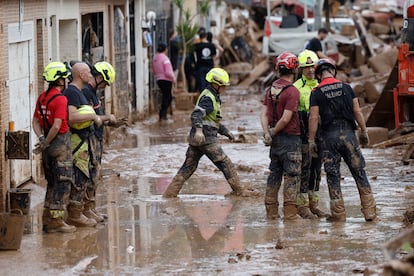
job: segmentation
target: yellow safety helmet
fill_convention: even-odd
[[[91,105],[81,105],[77,110],[78,113],[83,114],[96,114],[95,111]],[[94,122],[94,120],[88,120],[90,121],[79,122],[81,123],[76,123],[72,124],[72,127],[78,130],[81,130],[91,126]]]
[[[310,50],[306,49],[307,50],[302,51],[298,56],[299,67],[307,67],[316,65],[319,59],[316,53]]]
[[[56,62],[51,62],[46,65],[43,72],[43,79],[48,82],[54,82],[60,78],[67,78],[69,77],[71,73],[63,62],[55,61]]]
[[[105,61],[101,61],[103,62],[97,62],[93,67],[93,73],[97,73],[101,74],[103,78],[108,85],[110,85],[115,82],[115,77],[116,73],[112,65],[109,63]]]
[[[230,78],[228,74],[224,69],[220,68],[213,68],[207,73],[205,79],[210,83],[214,83],[220,86],[226,86],[230,85]]]

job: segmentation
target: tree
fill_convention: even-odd
[[[185,70],[185,64],[187,53],[193,49],[191,49],[193,40],[199,29],[199,26],[193,22],[193,21],[197,15],[191,16],[189,9],[184,9],[184,0],[173,0],[173,4],[179,9],[178,23],[176,26],[176,31],[180,38],[180,47],[182,51],[182,59],[179,71],[179,75],[181,76],[183,83],[183,89],[187,92],[187,80]],[[208,12],[209,6],[209,0],[200,2],[200,11],[201,15],[205,16]]]

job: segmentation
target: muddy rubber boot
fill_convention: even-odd
[[[233,191],[226,195],[227,196],[231,196],[250,197],[256,197],[260,195],[260,193],[259,192],[252,189],[248,189],[244,188],[240,185],[240,182],[238,177],[233,177],[229,179],[228,178],[228,183],[232,189]]]
[[[327,217],[327,221],[332,222],[345,222],[346,220],[346,215],[344,203],[343,199],[339,199],[335,200],[331,200],[330,202],[330,206],[331,214]]]
[[[89,218],[88,218],[82,213],[83,209],[83,204],[78,202],[70,202],[67,208],[68,210],[68,215],[67,220],[66,222],[70,225],[72,225],[78,227],[93,227],[97,224],[96,220]]]
[[[328,215],[326,213],[319,209],[318,205],[319,199],[319,195],[316,193],[318,192],[310,191],[308,192],[309,198],[309,203],[310,211],[314,214],[319,218],[326,218]]]
[[[299,221],[297,222],[303,221],[303,219],[302,217],[298,215],[298,209],[296,204],[284,204],[283,210],[284,216],[284,221]]]
[[[280,218],[278,211],[279,205],[278,198],[279,186],[275,185],[276,186],[268,186],[266,187],[265,198],[265,203],[266,213],[267,219],[272,220],[274,220]]]
[[[279,215],[278,212],[278,204],[271,204],[265,203],[266,213],[266,218],[269,220],[275,220],[281,217]]]
[[[51,218],[51,214],[50,216],[49,208],[45,208],[43,209],[42,218],[42,230],[46,232],[46,229],[49,222],[50,224]]]
[[[98,213],[95,209],[95,201],[86,200],[84,205],[83,214],[88,218],[93,219],[97,222],[102,222],[105,220],[105,216]]]
[[[43,231],[47,233],[53,233],[57,232],[64,233],[71,233],[76,231],[76,227],[71,225],[66,224],[63,219],[64,215],[64,211],[62,210],[50,210],[46,208],[45,208],[43,212],[42,220],[43,226]]]
[[[297,198],[297,204],[298,214],[304,219],[316,219],[317,217],[310,211],[309,206],[308,194],[306,193],[300,193]]]
[[[184,185],[185,179],[182,175],[177,174],[173,179],[171,183],[163,194],[164,199],[165,198],[176,198],[179,193],[183,185]]]
[[[377,217],[376,210],[376,204],[371,190],[369,189],[361,189],[360,192],[361,206],[362,206],[361,210],[364,216],[366,221],[375,221]]]

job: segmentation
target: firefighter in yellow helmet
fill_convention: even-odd
[[[95,165],[94,159],[92,154],[90,154],[95,147],[96,139],[94,139],[94,126],[99,126],[103,123],[101,116],[96,114],[93,108],[85,108],[85,106],[90,105],[82,90],[88,83],[92,77],[91,71],[89,65],[83,62],[78,62],[72,66],[71,71],[73,79],[63,93],[68,98],[68,106],[69,122],[71,133],[71,143],[73,164],[74,180],[70,193],[69,202],[67,207],[68,211],[66,222],[71,225],[78,227],[93,227],[98,223],[95,219],[86,217],[83,213],[85,204],[84,199],[87,187],[90,185],[91,179],[90,168]]]
[[[202,156],[205,155],[222,171],[226,179],[233,191],[231,194],[238,196],[246,196],[257,195],[256,191],[249,190],[242,187],[234,164],[224,152],[218,141],[217,134],[226,136],[231,140],[235,140],[233,135],[221,122],[221,104],[220,95],[230,83],[229,75],[226,71],[220,68],[212,68],[206,75],[207,87],[203,90],[198,99],[195,107],[191,115],[192,127],[190,132],[188,149],[186,154],[186,158],[183,164],[162,196],[168,198],[177,197],[185,181],[190,178],[195,171]]]
[[[319,84],[315,76],[316,63],[320,60],[315,52],[306,49],[298,55],[299,68],[301,75],[294,83],[294,85],[300,92],[298,111],[300,123],[301,135],[302,167],[301,165],[301,180],[300,191],[297,198],[298,210],[298,214],[303,218],[310,219],[326,217],[326,214],[318,208],[319,195],[318,194],[321,177],[321,171],[322,161],[321,155],[315,158],[312,158],[309,153],[308,134],[308,123],[311,91]],[[319,134],[315,140],[319,145]]]
[[[43,72],[43,78],[48,84],[47,90],[40,94],[37,100],[32,122],[33,129],[39,140],[34,153],[42,153],[42,164],[47,182],[47,187],[42,218],[43,231],[47,233],[56,232],[66,233],[76,231],[76,227],[66,224],[64,220],[65,214],[66,197],[68,199],[73,179],[73,172],[70,135],[68,120],[67,98],[61,93],[67,85],[67,81],[71,73],[62,62],[54,61],[46,65]]]
[[[99,184],[101,163],[103,150],[104,129],[104,125],[108,125],[116,122],[116,117],[112,114],[105,114],[104,109],[99,96],[101,92],[103,96],[107,86],[111,86],[115,81],[116,72],[112,65],[108,62],[104,61],[100,61],[91,66],[91,72],[93,77],[89,79],[89,82],[82,88],[82,92],[93,111],[101,118],[102,122],[101,126],[94,125],[93,128],[94,137],[89,138],[91,149],[89,153],[91,161],[90,172],[90,181],[87,182],[85,196],[83,200],[84,204],[83,215],[98,222],[103,222],[106,217],[105,215],[98,212],[96,208],[96,191]]]

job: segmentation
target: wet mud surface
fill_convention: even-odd
[[[367,171],[377,204],[379,222],[366,223],[360,210],[360,201],[356,186],[346,166],[342,164],[342,187],[347,215],[346,223],[330,223],[323,220],[306,220],[299,222],[267,221],[263,202],[269,161],[268,155],[269,149],[262,144],[259,119],[260,109],[260,96],[230,90],[223,98],[223,122],[236,135],[255,136],[258,140],[248,143],[229,143],[223,138],[223,149],[236,165],[242,182],[260,191],[261,196],[257,198],[244,198],[224,197],[231,190],[223,176],[206,157],[202,158],[196,172],[186,183],[177,199],[165,200],[161,196],[184,160],[187,147],[186,141],[190,124],[189,115],[191,111],[174,111],[173,123],[160,125],[155,116],[128,128],[112,131],[104,154],[102,183],[98,190],[98,210],[108,215],[107,221],[94,228],[82,229],[70,234],[42,234],[41,229],[41,200],[45,192],[33,186],[32,232],[24,235],[19,251],[0,251],[0,275],[160,275],[164,274],[183,275],[322,275],[381,274],[386,261],[382,249],[383,244],[404,229],[403,215],[414,203],[412,165],[404,165],[400,162],[405,146],[383,149],[362,149],[367,165]],[[329,205],[325,174],[322,178],[320,208],[327,212]],[[281,205],[278,213],[282,215]]]

